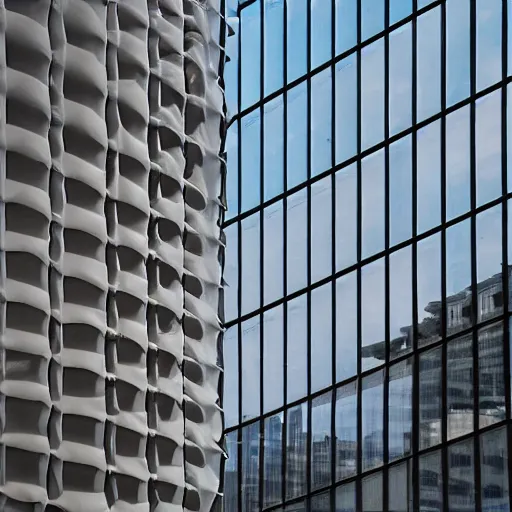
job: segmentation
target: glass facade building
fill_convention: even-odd
[[[259,0],[228,2],[228,20],[233,30],[226,47],[231,60],[225,66],[226,100],[231,119],[227,136],[227,211],[223,224],[227,240],[225,278],[224,399],[227,459],[224,476],[225,512],[281,511],[342,512],[431,512],[510,511],[511,431],[510,331],[512,256],[512,170],[508,150],[512,142],[512,4],[507,0]]]

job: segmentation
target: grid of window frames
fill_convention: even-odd
[[[280,511],[371,512],[510,511],[512,465],[509,449],[511,438],[510,316],[512,305],[512,169],[508,149],[512,142],[512,5],[509,0],[255,0],[238,5],[228,52],[234,57],[226,66],[226,101],[232,116],[227,139],[227,211],[224,222],[227,244],[225,267],[224,408],[228,458],[224,478],[226,512]]]

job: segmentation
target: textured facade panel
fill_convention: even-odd
[[[0,0],[0,9],[0,263],[0,509],[16,511],[210,511],[218,499],[223,419],[219,404],[221,322],[218,316],[221,281],[220,256],[223,250],[220,228],[223,162],[220,153],[224,123],[224,99],[219,77],[221,20],[218,5],[187,0]]]

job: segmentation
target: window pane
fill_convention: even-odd
[[[332,241],[332,178],[329,176],[311,185],[311,229],[310,238],[311,260],[311,280],[313,283],[320,280],[325,277],[332,274],[332,251],[331,247]]]
[[[422,121],[434,115],[440,111],[441,107],[441,72],[440,68],[441,58],[441,8],[437,7],[420,16],[417,21],[417,118],[418,122]]]
[[[384,84],[384,38],[379,40],[365,47],[361,51],[361,67],[362,85],[361,92],[362,150],[367,149],[383,140],[384,136],[384,93],[385,89]]]
[[[331,415],[332,393],[329,392],[313,399],[312,406],[311,461],[311,475],[312,483],[311,487],[314,490],[331,484]]]
[[[420,347],[438,340],[441,334],[441,237],[439,233],[418,242],[417,249],[417,282],[418,304],[418,343]]]
[[[228,210],[227,209],[225,220],[235,217],[238,213],[239,208],[238,201],[238,174],[239,170],[238,163],[238,121],[232,124],[228,130],[226,137],[227,169],[226,197]]]
[[[336,449],[336,481],[352,476],[356,473],[357,449],[357,383],[353,382],[336,390],[336,412],[335,423]]]
[[[470,92],[470,4],[467,0],[446,0],[446,36],[447,40],[446,45],[446,94],[447,105],[448,107],[460,101],[469,96]]]
[[[470,440],[449,446],[448,451],[449,478],[448,485],[448,490],[449,494],[448,501],[450,510],[454,510],[475,511],[474,469],[473,442],[474,441]]]
[[[418,235],[441,224],[441,168],[440,123],[438,120],[417,131],[417,227]]]
[[[284,189],[284,135],[283,104],[283,96],[279,97],[266,103],[264,107],[264,201],[268,200],[281,193]]]
[[[326,4],[324,0],[311,0],[311,69],[316,68],[331,58],[331,4]]]
[[[502,74],[501,49],[502,7],[502,0],[476,0],[476,85],[477,91],[484,89],[501,80]]]
[[[228,322],[238,317],[238,224],[232,224],[225,229],[226,242],[225,259],[224,273],[223,277],[225,282],[224,293],[224,303],[225,321]]]
[[[242,95],[241,108],[243,110],[260,100],[260,49],[261,25],[260,0],[256,1],[242,9],[240,13],[241,37],[241,77],[242,81],[241,85]]]
[[[390,0],[389,5],[390,12],[389,19],[390,25],[393,25],[395,23],[412,14],[412,0]]]
[[[336,153],[336,163],[343,162],[356,154],[357,150],[357,134],[358,130],[357,123],[357,55],[354,53],[335,64],[335,93]]]
[[[506,114],[507,132],[506,149],[508,155],[512,154],[512,131],[510,127],[512,127],[512,85],[509,84],[507,87],[507,97]],[[512,162],[507,158],[507,167],[506,171],[508,179],[507,184],[508,192],[512,192]],[[511,18],[512,18],[512,13],[510,14]],[[508,10],[512,12],[512,9]],[[512,35],[512,30],[510,32]]]
[[[283,356],[283,306],[279,306],[266,312],[263,315],[264,338],[263,366],[264,406],[264,413],[283,406],[283,369],[284,365]]]
[[[384,30],[384,12],[385,2],[376,2],[373,0],[361,0],[362,30],[362,40],[365,40]]]
[[[477,265],[478,320],[482,321],[503,314],[502,263],[502,209],[499,205],[476,215]]]
[[[223,344],[224,350],[223,354],[224,362],[224,382],[223,405],[226,428],[233,426],[238,424],[238,380],[239,376],[238,353],[238,325],[235,325],[226,330],[223,340]]]
[[[305,74],[307,70],[307,12],[308,0],[287,0],[287,79],[288,83]]]
[[[501,89],[477,100],[476,103],[476,176],[477,206],[480,206],[498,197],[502,194],[501,160],[502,155],[501,146]]]
[[[241,348],[242,352],[242,421],[248,420],[260,414],[260,317],[257,316],[242,323],[242,344]]]
[[[486,433],[480,437],[480,464],[481,484],[482,506],[482,510],[498,510],[509,511],[508,459],[506,429],[499,429]]]
[[[503,324],[500,322],[483,328],[478,331],[479,385],[479,422],[481,428],[486,427],[494,423],[505,419],[505,382],[503,348]]]
[[[383,512],[382,494],[383,484],[382,471],[362,479],[362,498],[363,512]]]
[[[357,374],[357,273],[356,271],[336,279],[336,379],[338,382]]]
[[[306,434],[307,418],[307,406],[305,403],[292,408],[288,411],[287,418],[287,438],[286,455],[287,459],[286,488],[286,500],[306,493],[306,452],[307,438]]]
[[[467,335],[447,343],[447,399],[448,439],[452,439],[469,433],[473,431],[473,412],[474,408],[473,395],[473,370],[472,339],[471,335]]]
[[[332,164],[331,146],[332,142],[332,82],[331,67],[311,77],[311,175],[315,176],[331,168]]]
[[[255,310],[260,306],[260,214],[256,213],[242,221],[242,282],[242,315]]]
[[[301,183],[307,179],[307,149],[308,145],[307,102],[307,84],[304,82],[290,90],[287,96],[287,185],[289,189]]]
[[[331,360],[332,362],[332,293],[331,282],[318,288],[314,289],[311,294],[311,392],[315,392],[328,386],[332,383]]]
[[[341,270],[357,262],[357,167],[355,163],[335,173],[336,215],[335,233],[336,239],[336,271]]]
[[[436,451],[419,458],[419,473],[420,483],[419,487],[420,497],[420,512],[442,512],[443,508],[443,484],[441,458],[441,451]]]
[[[363,267],[361,271],[362,289],[361,305],[362,323],[361,341],[362,345],[361,352],[362,359],[361,363],[363,371],[370,369],[383,363],[385,356],[385,270],[384,259],[380,259]]]
[[[356,512],[355,491],[355,484],[353,481],[352,483],[346,484],[336,488],[336,499],[335,512]]]
[[[408,461],[390,468],[388,478],[388,510],[394,512],[413,512],[413,499],[412,476],[412,461],[408,460]]]
[[[362,463],[363,471],[381,465],[383,461],[383,402],[384,398],[383,393],[383,386],[384,374],[382,369],[362,379],[362,386],[362,455],[363,459]]]
[[[264,420],[264,459],[263,496],[264,506],[270,506],[282,502],[282,434],[283,414],[281,413]]]
[[[442,353],[440,347],[420,354],[419,361],[419,448],[424,449],[441,443],[442,437]]]
[[[261,199],[260,180],[260,133],[261,117],[259,109],[244,116],[241,120],[241,140],[242,162],[242,199],[241,210],[246,211],[258,205]]]
[[[470,220],[468,219],[447,229],[446,234],[446,292],[447,296],[446,300],[447,314],[447,334],[449,335],[468,327],[471,325],[472,309],[471,293],[469,293],[471,282],[471,247]]]
[[[331,505],[331,499],[330,492],[328,491],[311,497],[311,505],[310,512],[329,512]]]
[[[362,170],[361,174],[362,190],[362,257],[365,258],[383,250],[385,238],[385,180],[384,157],[384,151],[381,150],[376,153],[370,155],[362,160]]]
[[[303,295],[294,299],[288,303],[287,342],[287,399],[288,403],[292,402],[301,398],[307,394],[307,296]]]
[[[447,220],[451,220],[455,217],[465,213],[470,210],[470,128],[469,105],[449,114],[446,118],[446,206]]]
[[[389,146],[389,194],[390,238],[389,242],[391,247],[410,238],[412,234],[412,140],[411,136],[405,136]]]
[[[242,512],[254,512],[260,509],[259,504],[259,494],[258,490],[259,482],[259,421],[243,428],[242,431],[242,471],[241,476]]]
[[[265,47],[264,62],[265,66],[264,83],[264,96],[266,96],[283,86],[283,66],[284,62],[283,43],[284,19],[284,0],[265,0],[264,7],[264,24],[265,32],[264,43]]]
[[[228,458],[225,464],[224,477],[224,512],[238,512],[238,497],[239,493],[238,482],[238,431],[227,433],[226,438],[226,447]]]
[[[228,56],[230,60],[225,62],[224,71],[224,84],[226,84],[225,91],[225,96],[228,113],[230,118],[238,112],[238,83],[239,55],[239,39],[240,33],[238,20],[233,23],[233,20],[229,20],[231,28],[233,29],[233,34],[227,37],[225,42],[226,46],[226,56]]]
[[[283,230],[283,203],[280,201],[264,209],[264,305],[283,297],[283,253],[284,249]]]
[[[303,189],[288,198],[287,206],[287,293],[289,294],[302,288],[307,285],[307,246],[308,242],[307,225],[307,190]]]
[[[336,29],[335,44],[335,51],[337,55],[355,46],[357,42],[357,0],[335,0]]]

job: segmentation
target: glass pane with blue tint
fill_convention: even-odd
[[[481,484],[482,510],[486,511],[494,509],[498,511],[509,512],[509,503],[508,456],[507,447],[507,433],[505,429],[501,428],[481,435],[480,440],[480,466]]]
[[[264,420],[264,439],[263,482],[263,503],[264,507],[282,503],[282,446],[283,424],[283,413],[279,413]]]
[[[501,89],[476,100],[476,180],[477,206],[480,206],[500,196],[502,192],[501,160],[502,156],[501,145]]]
[[[260,99],[260,73],[261,51],[261,15],[260,0],[257,0],[242,9],[240,14],[241,54],[241,88],[242,92],[241,105],[242,110],[246,109]]]
[[[357,152],[357,135],[358,131],[357,116],[357,54],[353,53],[335,64],[335,111],[336,163],[342,162],[354,156]]]
[[[225,424],[226,428],[239,424],[238,409],[238,382],[239,375],[238,352],[238,324],[228,328],[224,334],[223,343],[224,350],[223,354],[224,360],[224,385],[223,404]]]
[[[417,131],[417,173],[416,177],[417,183],[417,232],[420,234],[441,224],[441,146],[440,121],[436,121]]]
[[[260,214],[257,213],[247,218],[242,220],[242,258],[241,277],[242,299],[241,310],[243,315],[255,310],[260,306],[260,259],[261,255],[260,240]]]
[[[361,184],[362,188],[362,224],[361,228],[362,244],[362,257],[365,258],[381,251],[384,249],[385,235],[385,172],[384,149],[370,155],[362,160]]]
[[[447,229],[446,234],[446,298],[447,332],[448,335],[455,333],[470,326],[472,318],[471,283],[471,245],[470,220],[468,219]]]
[[[285,0],[264,0],[264,64],[265,68],[264,75],[264,96],[267,96],[283,86],[284,51],[283,47],[284,19],[284,6]]]
[[[453,340],[448,343],[447,350],[447,379],[446,383],[447,407],[447,432],[448,440],[471,433],[473,429],[474,394],[473,379],[474,363],[472,353],[473,347],[472,336],[469,334]]]
[[[436,1],[437,0],[418,0],[417,2],[417,6],[419,10],[420,9],[427,6]]]
[[[355,381],[341,387],[336,390],[335,423],[335,443],[336,471],[335,476],[337,481],[356,475],[357,466],[357,382]]]
[[[476,0],[476,89],[479,91],[488,87],[501,80],[502,76],[502,57],[501,53],[502,45],[502,0]]]
[[[475,496],[474,475],[475,463],[474,459],[473,440],[469,440],[452,445],[448,447],[448,498],[449,510],[463,510],[468,512],[475,511]]]
[[[335,36],[335,51],[337,55],[353,47],[357,44],[357,0],[335,0],[336,33]]]
[[[389,255],[389,308],[390,348],[390,360],[403,355],[412,349],[413,328],[412,327],[412,253],[411,246],[409,246]]]
[[[329,512],[331,509],[331,496],[329,491],[326,491],[311,497],[310,512]]]
[[[388,510],[392,512],[414,512],[413,505],[413,487],[412,482],[413,462],[409,459],[407,461],[389,468],[388,481]]]
[[[362,479],[362,512],[384,512],[383,503],[383,477],[382,470],[376,473]]]
[[[386,336],[385,327],[385,263],[383,257],[381,259],[366,265],[361,270],[361,279],[362,283],[361,298],[361,313],[362,317],[361,322],[361,355],[362,359],[361,363],[362,371],[367,370],[377,366],[383,364],[385,357],[386,344],[385,341]]]
[[[332,167],[332,153],[331,149],[332,143],[332,79],[331,68],[328,68],[323,71],[315,75],[311,79],[311,175],[315,176],[327,170]]]
[[[306,500],[305,500],[285,506],[284,511],[287,512],[305,512],[307,511],[306,504]]]
[[[335,491],[335,512],[356,512],[356,494],[355,481],[347,484],[337,487]]]
[[[412,24],[409,23],[391,32],[389,39],[389,127],[390,135],[392,136],[411,126],[412,98]]]
[[[358,298],[357,289],[357,272],[354,271],[337,279],[336,282],[336,379],[338,382],[356,375],[357,371],[357,303]]]
[[[362,82],[361,91],[361,115],[362,149],[363,151],[375,145],[383,140],[384,136],[384,106],[385,102],[384,57],[384,38],[379,40],[365,47],[361,51],[361,77]]]
[[[467,0],[446,0],[446,7],[446,101],[448,107],[460,101],[469,96],[470,92],[470,4]]]
[[[383,463],[383,419],[384,397],[383,383],[384,381],[384,371],[380,370],[362,379],[362,440],[363,444],[362,449],[362,467],[363,471],[379,466]]]
[[[287,82],[289,83],[307,73],[307,45],[308,39],[307,20],[308,0],[287,0]]]
[[[281,305],[263,313],[263,386],[264,408],[263,412],[266,413],[283,406],[283,386],[284,382],[283,377],[284,358],[283,345],[284,332],[283,319],[283,306]]]
[[[503,310],[503,282],[502,233],[502,208],[500,204],[477,215],[476,219],[477,261],[477,286],[478,302],[477,307],[478,321],[484,321],[502,314]]]
[[[389,20],[390,26],[397,22],[403,19],[412,14],[413,0],[389,0]]]
[[[412,378],[413,362],[411,357],[390,367],[389,372],[388,407],[388,439],[389,461],[411,455],[412,445]]]
[[[450,114],[446,118],[446,210],[447,220],[450,220],[469,211],[470,207],[470,191],[471,187],[470,172],[470,110],[468,105]]]
[[[257,110],[248,114],[241,119],[241,141],[242,163],[241,175],[242,185],[241,211],[246,211],[260,204],[261,199],[260,178],[261,171],[260,166],[260,158],[261,114],[259,108]]]
[[[495,423],[506,419],[505,384],[504,365],[503,342],[503,326],[502,322],[498,322],[479,329],[478,334],[478,354],[479,376],[479,422],[480,428],[484,428]]]
[[[416,277],[417,281],[418,327],[418,345],[423,346],[438,341],[441,335],[442,297],[441,285],[442,279],[441,272],[441,235],[438,233],[418,242],[417,247],[417,272]]]
[[[239,172],[238,159],[239,155],[238,154],[238,128],[239,124],[236,120],[230,127],[227,132],[226,139],[227,167],[226,192],[227,207],[228,209],[225,216],[226,221],[236,216],[239,212],[238,189]]]
[[[438,113],[441,107],[441,8],[437,7],[420,16],[417,21],[417,120],[420,122]]]
[[[421,456],[419,459],[419,474],[420,484],[419,486],[420,512],[443,512],[443,484],[442,471],[441,450]]]
[[[283,255],[284,247],[283,228],[284,224],[283,213],[283,202],[280,201],[264,209],[264,243],[263,247],[264,253],[264,305],[268,304],[282,297],[284,284],[283,275]]]
[[[239,267],[238,262],[238,224],[235,223],[225,228],[226,243],[224,272],[223,277],[225,283],[224,290],[224,305],[225,321],[228,322],[238,317],[238,271]]]
[[[330,391],[318,397],[314,398],[312,402],[311,421],[311,486],[312,490],[321,488],[331,484],[331,436],[332,392]]]
[[[307,354],[308,350],[307,335],[307,295],[305,294],[294,299],[287,303],[287,358],[286,362],[287,370],[287,402],[290,403],[303,397],[307,394],[307,369],[308,361]]]
[[[307,201],[307,189],[303,189],[288,198],[287,205],[287,292],[289,294],[305,287],[308,279],[307,270],[308,236],[307,229],[307,216],[308,212]]]
[[[264,200],[266,201],[281,193],[284,189],[284,116],[283,95],[266,103],[264,107]]]
[[[362,25],[361,30],[363,41],[384,30],[385,16],[385,2],[381,1],[367,0],[361,0],[361,21]]]
[[[226,38],[226,54],[229,59],[225,62],[224,71],[224,82],[226,86],[224,89],[227,108],[230,118],[238,112],[238,80],[239,58],[239,18],[231,18],[228,22],[234,33]]]
[[[311,8],[311,68],[313,69],[319,66],[331,58],[331,12],[332,14],[331,2],[325,2],[325,0],[310,0]]]
[[[238,512],[238,498],[239,494],[238,479],[238,432],[234,431],[227,434],[225,439],[228,458],[225,464],[224,477],[224,512]]]
[[[332,176],[327,177],[311,185],[311,226],[310,239],[311,261],[311,281],[315,282],[327,276],[332,274],[332,198]]]
[[[442,440],[442,354],[441,347],[423,352],[419,356],[419,449],[425,449],[440,444]]]
[[[332,284],[330,282],[320,287],[315,289],[311,293],[311,392],[316,392],[328,386],[332,383],[332,372],[331,368],[332,354]]]
[[[242,471],[240,476],[241,480],[241,486],[242,512],[255,512],[260,509],[259,502],[259,472],[260,432],[259,433],[260,425],[258,421],[247,426],[242,429]]]
[[[298,85],[289,91],[287,95],[287,187],[289,189],[303,182],[307,179],[307,170],[308,126],[307,102],[308,94],[307,83],[305,82]]]
[[[391,144],[389,148],[389,216],[390,228],[389,239],[390,247],[408,239],[412,236],[412,137],[409,135]]]
[[[306,477],[307,471],[307,461],[306,457],[307,449],[307,420],[308,413],[307,404],[303,403],[288,410],[287,415],[286,450],[287,463],[286,466],[286,499],[291,499],[306,493],[307,481]]]
[[[357,164],[350,164],[352,165],[338,171],[335,175],[335,185],[336,207],[335,216],[336,220],[335,227],[336,259],[336,271],[341,270],[357,262]]]
[[[259,415],[260,411],[260,318],[259,315],[242,323],[242,341],[241,345],[242,357],[242,421],[246,421]]]

